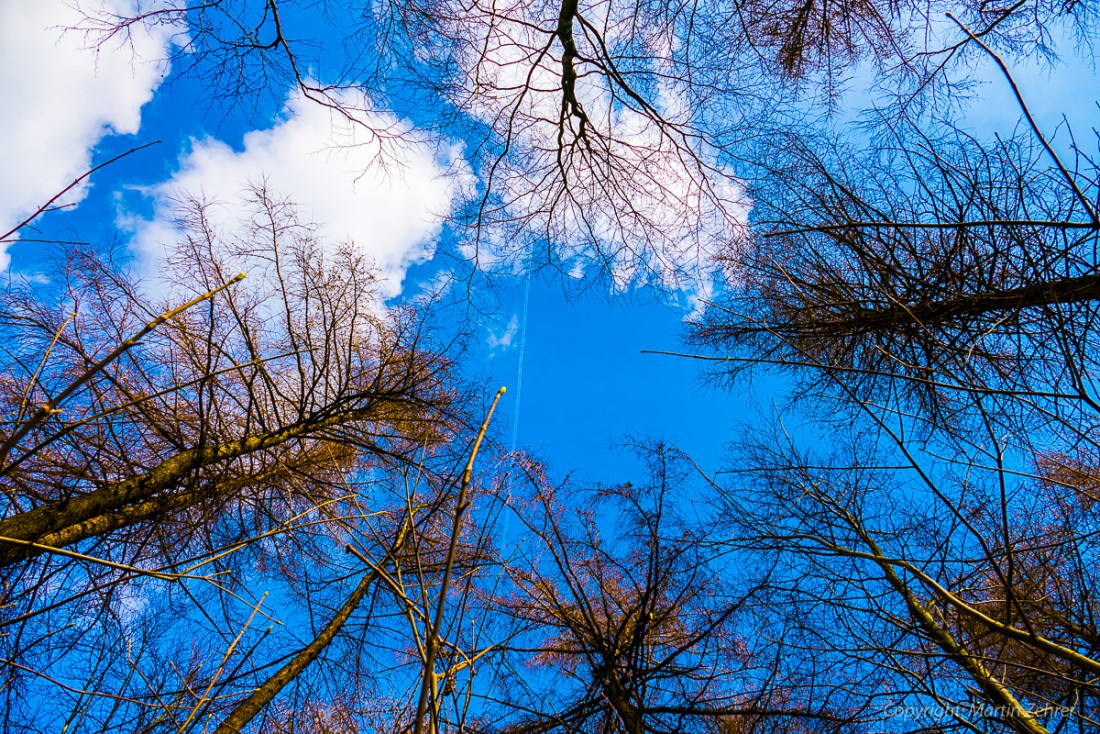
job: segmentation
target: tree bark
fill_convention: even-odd
[[[1088,275],[957,297],[947,300],[894,305],[884,309],[865,310],[839,321],[824,324],[831,330],[838,328],[849,331],[875,331],[904,325],[940,323],[944,321],[994,312],[1015,311],[1050,305],[1100,300],[1100,274]]]
[[[0,521],[0,569],[44,552],[21,544],[2,542],[11,539],[61,547],[151,518],[162,508],[178,509],[201,499],[203,493],[192,490],[177,490],[178,485],[194,470],[274,447],[362,417],[363,410],[359,414],[343,413],[314,420],[303,420],[280,429],[238,440],[185,450],[144,474],[121,481],[108,483],[92,491],[23,512]]]
[[[274,674],[258,687],[227,716],[213,734],[238,734],[257,715],[290,683],[314,661],[333,640],[366,596],[370,588],[381,574],[377,568],[363,577],[353,592],[317,637]],[[383,564],[399,550],[408,534],[411,518],[407,518],[393,545],[379,564]]]

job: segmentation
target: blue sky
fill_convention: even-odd
[[[222,200],[227,224],[233,220],[236,193],[250,182],[264,181],[302,206],[302,213],[333,239],[353,238],[367,249],[389,279],[383,295],[396,300],[415,292],[452,262],[437,255],[446,217],[464,189],[475,184],[461,139],[433,143],[420,138],[401,153],[407,166],[397,178],[378,173],[372,157],[378,147],[309,101],[275,94],[235,107],[210,102],[209,90],[193,77],[181,77],[155,61],[170,48],[168,31],[139,32],[132,48],[105,47],[93,56],[80,34],[60,32],[67,6],[59,0],[30,3],[0,0],[0,85],[9,101],[0,117],[0,167],[8,172],[0,189],[0,227],[5,230],[84,170],[138,144],[162,142],[94,175],[75,208],[45,217],[39,224],[47,237],[104,243],[121,242],[142,266],[154,270],[160,246],[172,237],[170,198],[182,190]],[[524,278],[498,273],[497,291],[476,323],[466,374],[511,389],[500,410],[502,435],[507,439],[518,414],[518,444],[546,457],[557,472],[607,481],[619,480],[635,466],[631,458],[613,447],[630,435],[673,439],[707,469],[718,469],[726,439],[736,423],[770,411],[781,390],[766,380],[729,391],[705,383],[699,362],[641,353],[643,349],[678,351],[690,294],[596,287],[578,295],[556,277],[533,278],[526,324],[522,323]],[[1046,130],[1057,126],[1064,111],[1082,133],[1096,121],[1094,69],[1072,59],[1054,72],[1039,65],[1017,68],[1020,84]],[[969,113],[968,124],[977,132],[1007,131],[1019,116],[1007,87],[987,65],[981,100]],[[48,279],[33,232],[24,231],[0,262],[11,276]],[[375,120],[407,130],[406,118],[375,112]],[[517,390],[520,344],[525,333],[522,391]],[[360,148],[332,153],[330,146],[360,141]],[[96,0],[97,7],[124,7],[120,0]]]
[[[131,46],[107,45],[94,54],[79,33],[63,33],[59,25],[80,22],[67,0],[0,0],[0,232],[4,232],[84,171],[134,147],[161,141],[98,172],[66,201],[74,205],[47,215],[0,250],[0,274],[50,289],[53,279],[45,254],[51,249],[37,239],[72,240],[123,248],[156,292],[158,265],[177,232],[172,199],[189,194],[215,200],[214,223],[231,233],[240,230],[244,188],[261,183],[298,204],[300,217],[317,225],[320,236],[336,242],[351,239],[375,260],[385,278],[380,302],[398,303],[434,286],[449,271],[469,273],[452,255],[466,251],[447,224],[463,196],[478,185],[471,140],[431,137],[417,127],[436,110],[417,108],[417,98],[392,98],[404,108],[363,113],[369,123],[401,134],[408,144],[400,148],[385,147],[332,112],[279,87],[229,105],[203,81],[159,60],[172,52],[172,28],[137,29]],[[828,429],[788,414],[785,384],[768,374],[722,386],[706,381],[704,362],[647,352],[684,351],[681,339],[702,287],[726,274],[706,262],[679,283],[669,276],[662,289],[636,285],[625,262],[617,261],[619,281],[570,282],[569,270],[522,275],[515,260],[494,267],[494,250],[513,245],[504,234],[485,251],[492,282],[476,277],[477,298],[464,305],[462,281],[452,290],[454,309],[470,332],[461,372],[472,384],[482,386],[486,404],[499,384],[508,388],[493,425],[498,439],[547,460],[554,476],[609,482],[644,480],[643,467],[623,444],[634,438],[672,440],[709,473],[722,470],[727,443],[743,429],[771,431],[777,413],[808,444]],[[1091,129],[1098,124],[1096,69],[1073,56],[1074,39],[1063,39],[1065,65],[1012,64],[1020,85],[1044,131],[1057,129],[1064,113],[1090,151],[1096,151]],[[748,217],[750,201],[738,201],[737,182],[727,177],[716,190],[731,204],[733,224],[704,211],[688,217],[651,196],[635,203],[657,226],[652,244],[684,266],[682,244],[712,246]],[[964,125],[981,137],[1007,133],[1019,124],[1019,109],[1007,85],[986,58],[973,59],[981,85],[968,108]],[[671,190],[693,193],[692,182],[658,155],[656,162],[633,161],[642,175],[669,179]],[[533,224],[560,237],[565,251],[582,252],[575,213]],[[851,120],[868,103],[857,74],[836,118]],[[344,31],[336,19],[325,28],[309,15],[289,19],[299,35]],[[591,197],[582,201],[597,221],[623,203]],[[81,0],[84,7],[126,10],[136,0]],[[652,142],[653,131],[642,121],[626,118],[615,123]],[[525,191],[517,173],[515,201],[538,208],[540,191]],[[350,90],[340,96],[345,105],[369,107],[370,101]],[[676,91],[662,90],[664,111],[676,115]],[[267,604],[295,614],[293,604],[272,597]],[[483,109],[473,114],[483,132],[490,116]],[[588,103],[601,104],[600,90],[589,90]],[[1062,131],[1055,144],[1064,152],[1070,140]],[[507,533],[522,527],[506,515]],[[329,53],[338,54],[339,38],[332,36]],[[560,96],[560,78],[546,85]],[[401,162],[382,171],[378,161]],[[538,119],[538,106],[522,113]]]
[[[192,77],[163,76],[163,67],[108,45],[95,57],[79,34],[61,31],[58,18],[73,18],[62,2],[22,4],[5,0],[0,5],[3,62],[0,83],[19,104],[9,106],[0,146],[0,162],[21,175],[0,212],[0,223],[9,227],[83,171],[133,147],[157,140],[161,142],[96,173],[74,198],[78,206],[45,216],[7,248],[9,276],[37,278],[45,288],[50,275],[37,236],[102,244],[122,242],[140,269],[155,267],[158,245],[172,238],[168,198],[183,191],[224,201],[227,219],[232,219],[235,193],[251,182],[263,180],[302,205],[303,216],[316,220],[336,240],[350,235],[365,245],[389,277],[386,296],[397,299],[414,292],[451,262],[431,255],[444,233],[440,216],[469,171],[446,169],[448,152],[461,159],[460,141],[449,150],[425,144],[411,153],[413,164],[396,181],[371,177],[369,152],[345,156],[324,151],[349,131],[333,133],[328,112],[301,99],[280,103],[262,97],[256,110],[211,105],[207,89]],[[721,455],[725,428],[743,411],[747,395],[729,394],[704,383],[697,362],[641,353],[645,349],[676,351],[689,303],[685,294],[661,294],[647,289],[611,292],[600,286],[579,294],[560,278],[544,274],[532,280],[525,330],[522,320],[525,279],[499,273],[494,296],[483,298],[465,373],[510,387],[498,419],[503,437],[510,440],[520,394],[518,446],[534,450],[560,472],[612,482],[634,467],[634,460],[613,448],[630,435],[674,439],[705,465],[716,466]],[[150,60],[167,49],[167,35],[139,33],[136,52]],[[522,391],[518,390],[520,342],[526,332]]]

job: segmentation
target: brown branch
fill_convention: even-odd
[[[376,568],[363,577],[352,593],[317,637],[301,650],[288,662],[256,689],[229,714],[215,730],[213,734],[237,734],[288,685],[299,675],[326,649],[361,603],[380,574],[380,570]],[[399,551],[408,534],[411,518],[407,518],[394,543],[378,566],[382,566],[386,561]],[[348,545],[347,550],[360,557],[362,556]]]
[[[242,457],[255,452],[281,445],[288,441],[309,436],[363,416],[365,410],[342,412],[327,417],[306,419],[276,430],[214,445],[185,450],[145,473],[122,481],[108,483],[91,492],[55,502],[0,520],[0,536],[25,541],[38,541],[47,537],[83,539],[89,536],[78,528],[83,523],[110,522],[102,518],[118,513],[141,513],[140,504],[176,487],[195,469]],[[26,549],[21,547],[0,547],[0,569],[30,557]]]
[[[55,202],[94,173],[132,154],[154,145],[158,144],[162,141],[156,140],[146,144],[132,148],[90,169],[75,179],[63,189],[57,193],[30,215],[17,225],[0,236],[0,243],[7,242],[11,236],[50,209]]]
[[[763,237],[768,238],[815,232],[828,232],[852,229],[935,229],[939,230],[987,227],[1031,227],[1070,230],[1082,229],[1087,230],[1100,230],[1100,222],[1083,222],[1048,220],[1009,219],[1005,220],[989,219],[952,222],[872,221],[856,221],[800,227],[763,233]]]
[[[60,404],[84,384],[121,355],[138,344],[146,336],[163,323],[193,306],[208,300],[230,286],[246,278],[245,273],[240,273],[225,283],[175,308],[161,314],[90,367],[56,396],[45,403],[36,414],[20,427],[0,446],[0,474],[4,473],[4,464],[9,453],[27,433],[58,411]]]
[[[427,633],[424,667],[424,675],[420,693],[414,731],[415,734],[422,734],[429,695],[434,699],[435,678],[434,665],[445,606],[446,598],[464,514],[469,504],[466,498],[469,485],[471,481],[474,461],[495,409],[506,388],[501,386],[494,398],[487,415],[481,426],[462,476],[452,532],[434,621]]]

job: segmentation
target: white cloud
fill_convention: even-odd
[[[614,50],[618,44],[636,43],[646,47],[646,72],[652,81],[651,108],[644,108],[597,64],[582,60],[602,57],[588,33],[575,22],[574,39],[577,44],[575,95],[585,114],[584,128],[576,112],[568,114],[563,130],[562,46],[555,36],[561,4],[548,0],[502,0],[491,5],[465,4],[447,33],[462,38],[464,52],[458,56],[466,85],[458,84],[454,101],[510,141],[508,157],[493,168],[493,204],[486,213],[488,222],[497,224],[477,254],[482,262],[525,260],[529,247],[550,247],[564,270],[575,274],[602,268],[618,287],[654,283],[685,292],[704,293],[722,269],[720,254],[730,252],[745,234],[750,201],[732,171],[718,163],[700,142],[680,132],[692,129],[693,115],[685,83],[667,66],[676,42],[667,28],[640,26],[629,4],[600,0],[581,0],[578,14],[602,32],[604,43]]]
[[[513,315],[503,331],[499,332],[490,330],[486,341],[492,352],[505,351],[511,348],[519,330],[519,321],[518,316]]]
[[[371,258],[385,280],[383,294],[390,297],[399,292],[408,266],[431,258],[445,218],[470,175],[457,146],[442,150],[417,136],[410,126],[386,113],[360,112],[354,123],[344,114],[294,94],[288,102],[281,119],[273,127],[245,134],[241,151],[212,138],[195,140],[172,179],[145,191],[154,201],[153,219],[128,223],[135,231],[134,246],[151,268],[180,235],[175,220],[178,200],[189,196],[220,204],[210,210],[224,236],[243,231],[249,187],[262,183],[271,194],[294,203],[301,220],[316,223],[319,238],[335,245],[350,242]],[[346,111],[370,108],[364,96],[346,91],[336,97]],[[373,130],[385,130],[389,139],[384,148]]]
[[[91,166],[91,151],[106,134],[132,134],[138,132],[141,108],[149,100],[167,72],[162,60],[175,29],[165,26],[150,29],[135,27],[126,42],[108,42],[95,51],[80,32],[63,32],[64,28],[78,25],[84,17],[65,0],[0,0],[0,90],[5,108],[0,117],[0,233],[8,231]],[[86,12],[132,12],[138,4],[128,0],[94,0],[83,5]],[[68,194],[66,203],[79,202],[86,193],[86,185]],[[0,271],[8,268],[9,260],[4,244],[0,244]]]

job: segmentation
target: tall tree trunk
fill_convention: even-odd
[[[346,622],[362,602],[373,584],[380,575],[380,569],[400,548],[407,537],[412,517],[406,519],[393,545],[375,569],[365,575],[334,617],[314,639],[287,663],[258,687],[229,714],[215,730],[213,734],[239,734],[276,696],[314,661],[335,638]]]
[[[199,468],[243,457],[249,454],[281,445],[354,420],[369,419],[366,414],[376,417],[377,408],[372,406],[361,411],[343,413],[314,420],[303,420],[280,429],[241,439],[182,451],[144,474],[120,481],[107,483],[90,492],[54,502],[0,520],[0,569],[44,552],[24,543],[29,542],[56,547],[63,547],[116,529],[148,520],[164,510],[176,509],[201,500],[204,493],[191,489],[178,489],[189,474]]]
[[[857,311],[840,320],[823,322],[817,328],[830,331],[851,332],[876,331],[906,325],[935,324],[954,319],[1061,304],[1100,300],[1100,275],[1094,274],[1047,282],[1036,283],[1018,287],[960,296],[951,299],[892,305],[886,308]]]

